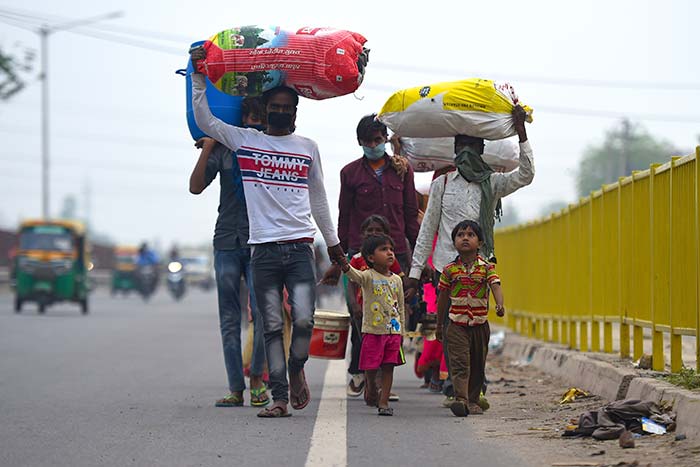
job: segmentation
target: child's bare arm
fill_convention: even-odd
[[[436,336],[439,342],[443,342],[443,331],[446,317],[449,306],[449,291],[445,289],[440,290],[438,297],[437,310],[438,315],[437,320],[437,329]]]
[[[357,293],[359,286],[354,282],[350,281],[347,285],[346,292],[346,299],[349,305],[351,314],[356,318],[354,319],[360,319],[362,316],[362,309],[360,305],[357,300]]]
[[[348,278],[351,281],[362,286],[365,276],[365,271],[360,271],[349,264],[346,259],[341,265],[341,268]]]
[[[495,299],[496,305],[496,311],[498,316],[500,317],[504,316],[505,312],[504,303],[504,298],[502,290],[500,283],[495,283],[490,286]]]

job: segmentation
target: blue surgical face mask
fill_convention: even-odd
[[[363,152],[365,157],[370,160],[374,161],[378,160],[384,156],[385,150],[385,143],[381,143],[373,148],[365,146],[362,146]]]

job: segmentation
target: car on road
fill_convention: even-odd
[[[215,284],[215,280],[213,262],[213,257],[210,253],[202,251],[184,251],[179,258],[179,263],[181,264],[185,279],[188,285],[201,288],[204,290],[209,290],[213,288]]]

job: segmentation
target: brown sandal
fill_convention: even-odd
[[[302,368],[296,376],[301,379],[301,389],[297,391],[293,389],[292,378],[291,372],[289,376],[290,380],[289,388],[290,394],[290,401],[292,408],[296,410],[300,410],[306,407],[309,403],[311,398],[310,395],[310,390],[306,380],[304,371]]]
[[[271,406],[264,409],[257,414],[258,417],[263,418],[284,418],[293,416],[288,411],[285,403],[280,402],[276,402]]]

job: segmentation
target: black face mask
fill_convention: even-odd
[[[251,125],[243,124],[244,128],[251,128],[255,129],[259,131],[263,131],[266,129],[266,125],[262,124],[255,124]]]
[[[278,129],[288,129],[291,127],[293,115],[285,112],[268,112],[267,118],[269,126]]]

